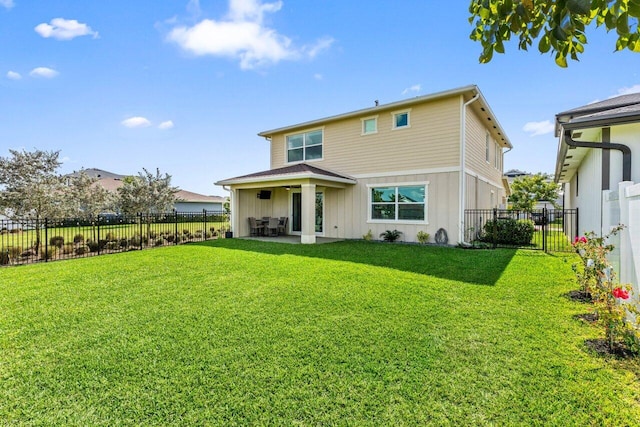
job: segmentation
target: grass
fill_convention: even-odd
[[[278,424],[287,425],[636,425],[640,416],[640,388],[638,363],[606,358],[586,351],[584,340],[600,336],[597,329],[572,317],[589,309],[563,296],[575,287],[570,266],[572,259],[533,251],[477,251],[427,246],[356,242],[343,242],[321,245],[290,245],[228,239],[216,241],[0,270],[0,419],[4,424],[45,425],[211,424],[216,425]]]

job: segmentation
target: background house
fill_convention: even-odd
[[[248,217],[289,217],[288,233],[300,235],[302,243],[314,243],[316,236],[340,238],[360,238],[370,230],[375,237],[386,230],[396,229],[402,232],[404,241],[416,241],[419,230],[433,235],[441,228],[447,232],[450,243],[464,241],[464,209],[497,207],[506,202],[506,193],[503,183],[503,150],[512,146],[477,86],[473,85],[360,110],[266,131],[260,133],[271,145],[269,170],[219,181],[217,185],[227,186],[232,195],[232,227],[236,236],[249,236]]]
[[[174,205],[174,209],[179,212],[190,213],[202,212],[203,210],[219,212],[224,211],[225,198],[218,196],[208,196],[184,190],[179,190],[176,194],[177,201]],[[82,169],[88,176],[96,179],[98,184],[110,191],[115,193],[122,184],[122,179],[128,175],[122,175],[94,168]],[[67,176],[73,176],[79,174],[76,172]]]
[[[587,105],[556,114],[556,136],[560,137],[556,165],[556,181],[564,185],[566,208],[579,208],[579,234],[592,231],[600,235],[607,235],[612,227],[622,223],[626,228],[612,240],[617,249],[611,254],[611,259],[622,283],[633,283],[638,296],[638,278],[637,273],[640,269],[640,183],[640,164],[637,159],[640,152],[640,94],[630,94]]]

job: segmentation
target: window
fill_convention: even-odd
[[[286,136],[287,146],[287,162],[297,162],[318,159],[322,159],[323,132],[321,129],[300,134]]]
[[[398,221],[425,221],[426,215],[426,185],[423,184],[419,185],[395,186],[373,187],[370,189],[371,205],[371,220]]]
[[[377,133],[377,117],[374,117],[370,118],[362,119],[362,135]]]
[[[486,134],[485,143],[485,158],[487,163],[490,163],[490,137],[489,133]]]
[[[495,152],[494,167],[497,169],[499,169],[499,161],[501,153],[500,145],[497,143],[495,145]]]
[[[405,128],[410,126],[409,113],[409,111],[405,111],[401,112],[393,113],[393,129]]]

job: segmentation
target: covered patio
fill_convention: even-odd
[[[294,237],[304,244],[316,243],[318,238],[325,237],[337,239],[344,237],[342,230],[338,227],[340,213],[343,208],[340,203],[345,189],[358,183],[355,178],[303,163],[223,180],[215,183],[230,191],[231,195],[231,226],[236,237],[252,237],[249,218],[262,218],[266,217],[287,218],[287,225],[284,235]],[[282,241],[285,236],[271,237]]]

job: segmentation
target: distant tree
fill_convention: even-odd
[[[557,66],[567,67],[567,56],[576,61],[587,43],[586,27],[595,21],[597,27],[605,26],[606,31],[615,30],[617,34],[616,51],[628,49],[634,52],[640,52],[640,0],[472,0],[469,7],[470,16],[469,21],[474,27],[470,39],[481,42],[483,49],[479,59],[481,63],[490,62],[494,52],[505,53],[504,42],[509,41],[513,35],[518,38],[518,49],[527,50],[539,38],[537,48],[541,53],[554,52]]]
[[[128,176],[123,179],[123,185],[118,188],[118,205],[122,213],[131,214],[142,213],[147,214],[162,213],[171,211],[177,199],[175,194],[180,190],[176,187],[171,186],[171,176],[167,174],[161,175],[158,168],[155,175],[143,168],[143,172],[141,172],[136,176]]]
[[[559,207],[556,201],[560,186],[552,181],[548,175],[538,173],[534,175],[519,177],[511,184],[511,194],[508,198],[512,209],[517,210],[532,211],[537,201],[549,201],[555,208]]]
[[[97,178],[92,178],[82,169],[77,175],[68,177],[67,182],[67,190],[65,194],[65,199],[64,208],[69,216],[89,219],[95,217],[101,213],[112,209],[114,201],[113,194],[97,183]]]
[[[65,191],[65,187],[61,178],[57,171],[61,164],[59,160],[59,151],[46,151],[36,150],[32,152],[25,151],[9,150],[11,157],[0,157],[0,210],[8,217],[14,219],[30,218],[34,220],[33,225],[35,229],[35,240],[33,247],[37,253],[40,247],[42,222],[45,217],[53,218],[62,215],[64,211],[63,195]]]
[[[231,202],[230,197],[226,197],[224,202],[223,204],[223,208],[225,213],[230,214],[231,210],[231,205],[230,207]]]

